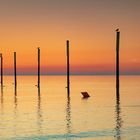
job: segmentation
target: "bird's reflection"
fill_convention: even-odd
[[[71,134],[71,109],[70,98],[71,97],[67,96],[67,100],[66,111],[66,120],[67,134],[67,139],[69,139],[69,134]]]
[[[115,116],[116,120],[116,124],[115,131],[116,132],[115,136],[117,140],[121,140],[121,128],[123,123],[121,115],[121,111],[120,98],[119,88],[117,88],[116,91],[116,107],[115,111],[116,117]]]
[[[43,119],[42,121],[42,116],[41,103],[40,89],[40,87],[38,87],[38,97],[37,110],[37,124],[39,135],[41,133],[42,125]]]

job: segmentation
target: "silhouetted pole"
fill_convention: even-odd
[[[123,122],[120,114],[121,114],[120,102],[120,98],[119,87],[120,87],[119,82],[119,73],[120,75],[119,66],[119,56],[120,42],[120,32],[118,28],[116,31],[116,126],[115,131],[116,129],[116,133],[115,138],[116,136],[117,140],[121,140],[121,132],[122,122]]]
[[[14,52],[14,77],[15,81],[14,85],[15,83],[15,89],[17,86],[17,77],[16,64],[16,52]]]
[[[69,41],[68,39],[66,43],[67,51],[67,91],[69,97],[70,91],[70,72],[69,59]]]
[[[0,56],[1,60],[1,87],[3,87],[3,57],[1,52]]]
[[[40,88],[40,48],[38,48],[38,88]]]
[[[120,75],[119,68],[119,55],[120,41],[120,32],[118,28],[116,31],[116,93],[118,98],[119,96],[119,73]]]

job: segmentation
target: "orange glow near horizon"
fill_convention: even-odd
[[[12,4],[4,3],[3,6],[9,6],[9,10],[11,10],[11,13],[7,13],[4,9],[1,9],[5,12],[2,16],[0,24],[1,29],[0,46],[0,50],[3,54],[4,68],[4,73],[12,73],[13,65],[13,52],[16,51],[17,53],[17,65],[19,73],[36,73],[37,61],[37,47],[40,47],[41,51],[41,67],[42,73],[65,73],[66,69],[66,40],[69,39],[70,41],[70,55],[71,73],[115,73],[115,64],[116,56],[115,52],[116,48],[115,34],[116,36],[115,30],[119,25],[121,34],[120,53],[121,72],[125,73],[140,73],[140,54],[139,56],[140,49],[139,45],[140,43],[139,39],[140,33],[139,25],[140,21],[137,17],[139,14],[134,11],[129,12],[129,7],[125,7],[125,3],[116,3],[122,7],[118,13],[115,3],[108,3],[113,7],[108,10],[107,3],[102,2],[104,5],[104,7],[97,2],[89,1],[91,2],[86,2],[81,0],[81,4],[79,7],[76,2],[74,6],[69,8],[64,1],[64,5],[68,8],[62,10],[62,5],[58,5],[54,3],[48,3],[51,5],[43,5],[39,4],[40,9],[36,9],[37,1],[31,7],[25,2],[25,6],[19,3],[16,6],[16,3]],[[74,11],[68,12],[72,7]],[[95,4],[98,8],[94,9]],[[87,11],[83,11],[84,7]],[[52,6],[55,9],[51,9]],[[46,6],[48,8],[46,11]],[[135,9],[138,10],[136,6]],[[17,7],[17,9],[13,7]]]

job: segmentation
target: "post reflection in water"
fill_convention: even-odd
[[[37,87],[38,91],[38,97],[40,97],[40,87],[41,86]]]
[[[17,108],[17,87],[15,85],[14,94],[15,96],[14,97],[15,109]]]
[[[3,94],[3,86],[1,86],[1,102],[0,111],[2,112],[0,112],[3,116],[4,107],[4,103]]]
[[[42,121],[43,123],[42,116],[41,103],[40,89],[40,87],[38,87],[38,97],[37,110],[37,123],[38,133],[41,134],[42,126]]]
[[[71,97],[67,96],[67,100],[66,111],[66,120],[67,134],[67,139],[71,139],[69,137],[69,134],[71,134],[71,109],[70,98]]]
[[[18,113],[17,108],[18,103],[17,96],[17,87],[15,85],[14,92],[14,120],[15,122],[13,126],[14,127],[13,131],[15,136],[17,135],[17,120],[18,116],[17,113],[18,115],[17,111]]]
[[[1,106],[3,103],[3,86],[1,86]]]
[[[123,123],[121,115],[121,108],[120,103],[120,99],[119,86],[116,90],[116,110],[115,108],[116,118],[115,116],[116,120],[116,124],[115,131],[116,132],[115,136],[117,140],[121,140],[121,128]]]

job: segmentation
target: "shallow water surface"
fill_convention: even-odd
[[[17,89],[14,88],[12,76],[4,76],[4,86],[1,90],[0,103],[0,140],[34,140],[59,139],[64,140],[66,139],[71,140],[75,139],[94,140],[140,140],[140,76],[120,76],[120,97],[117,98],[116,95],[115,76],[71,76],[71,86],[70,97],[67,97],[66,82],[66,76],[41,76],[41,86],[40,90],[35,86],[37,82],[37,76],[18,76],[18,84]],[[83,91],[87,91],[91,97],[87,99],[83,99],[81,93]]]

